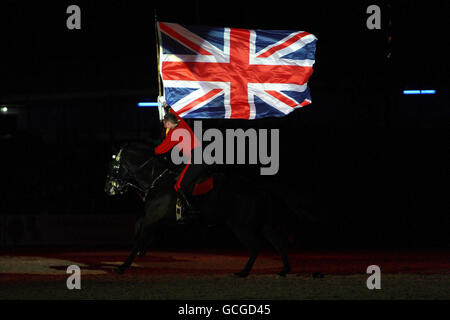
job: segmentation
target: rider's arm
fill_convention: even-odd
[[[157,146],[154,150],[156,155],[157,154],[163,154],[171,150],[175,145],[179,143],[179,141],[175,140],[176,141],[172,141],[171,137],[174,130],[170,130],[165,138],[159,146]]]

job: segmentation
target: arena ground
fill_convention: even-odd
[[[228,299],[271,300],[323,300],[358,299],[408,300],[412,299],[439,300],[450,300],[450,254],[449,250],[422,251],[318,252],[289,252],[293,271],[284,279],[275,275],[281,268],[281,260],[275,252],[263,252],[256,262],[252,274],[247,278],[236,278],[232,273],[241,270],[247,259],[246,251],[223,251],[219,252],[203,251],[184,252],[180,251],[151,251],[143,258],[138,258],[123,276],[112,272],[113,268],[121,263],[129,253],[125,250],[121,251],[86,249],[64,249],[21,248],[0,251],[0,300],[23,300],[110,299],[195,300],[199,299],[214,300]],[[66,272],[68,265],[78,265],[81,270],[81,290],[68,290],[65,282],[69,276]],[[368,265],[378,265],[381,270],[381,290],[369,290],[365,284],[369,276],[366,272]],[[323,277],[312,277],[316,273],[322,273]]]

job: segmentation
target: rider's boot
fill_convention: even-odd
[[[199,211],[193,206],[191,201],[189,197],[186,195],[184,191],[180,189],[179,191],[178,189],[178,195],[181,200],[183,204],[183,211],[185,214],[185,218],[188,217],[188,219],[195,219],[199,217]]]

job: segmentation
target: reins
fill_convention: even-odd
[[[139,192],[138,193],[142,200],[145,202],[146,199],[150,191],[154,189],[157,185],[157,184],[161,179],[164,176],[169,172],[170,172],[169,168],[167,168],[162,171],[162,173],[158,175],[159,176],[155,178],[147,189],[144,189],[140,187],[135,184],[125,180],[125,184],[126,188],[128,186],[132,187],[141,192],[143,195],[139,194]],[[151,161],[155,159],[154,157],[148,159],[136,169],[133,173],[134,174],[130,174],[130,170],[127,167],[123,166],[126,170],[126,175],[129,176],[135,180],[138,180],[135,178],[136,172],[137,172],[142,169]],[[152,175],[153,177],[155,168],[156,167],[152,166],[152,172],[151,177]],[[120,162],[120,158],[119,156],[119,160]]]

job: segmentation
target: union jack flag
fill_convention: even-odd
[[[317,38],[309,32],[280,30],[254,30],[183,25],[163,22],[158,22],[157,26],[160,44],[160,72],[163,82],[165,101],[183,118],[213,118],[254,119],[268,117],[282,117],[295,109],[312,103],[307,82],[313,71]]]

